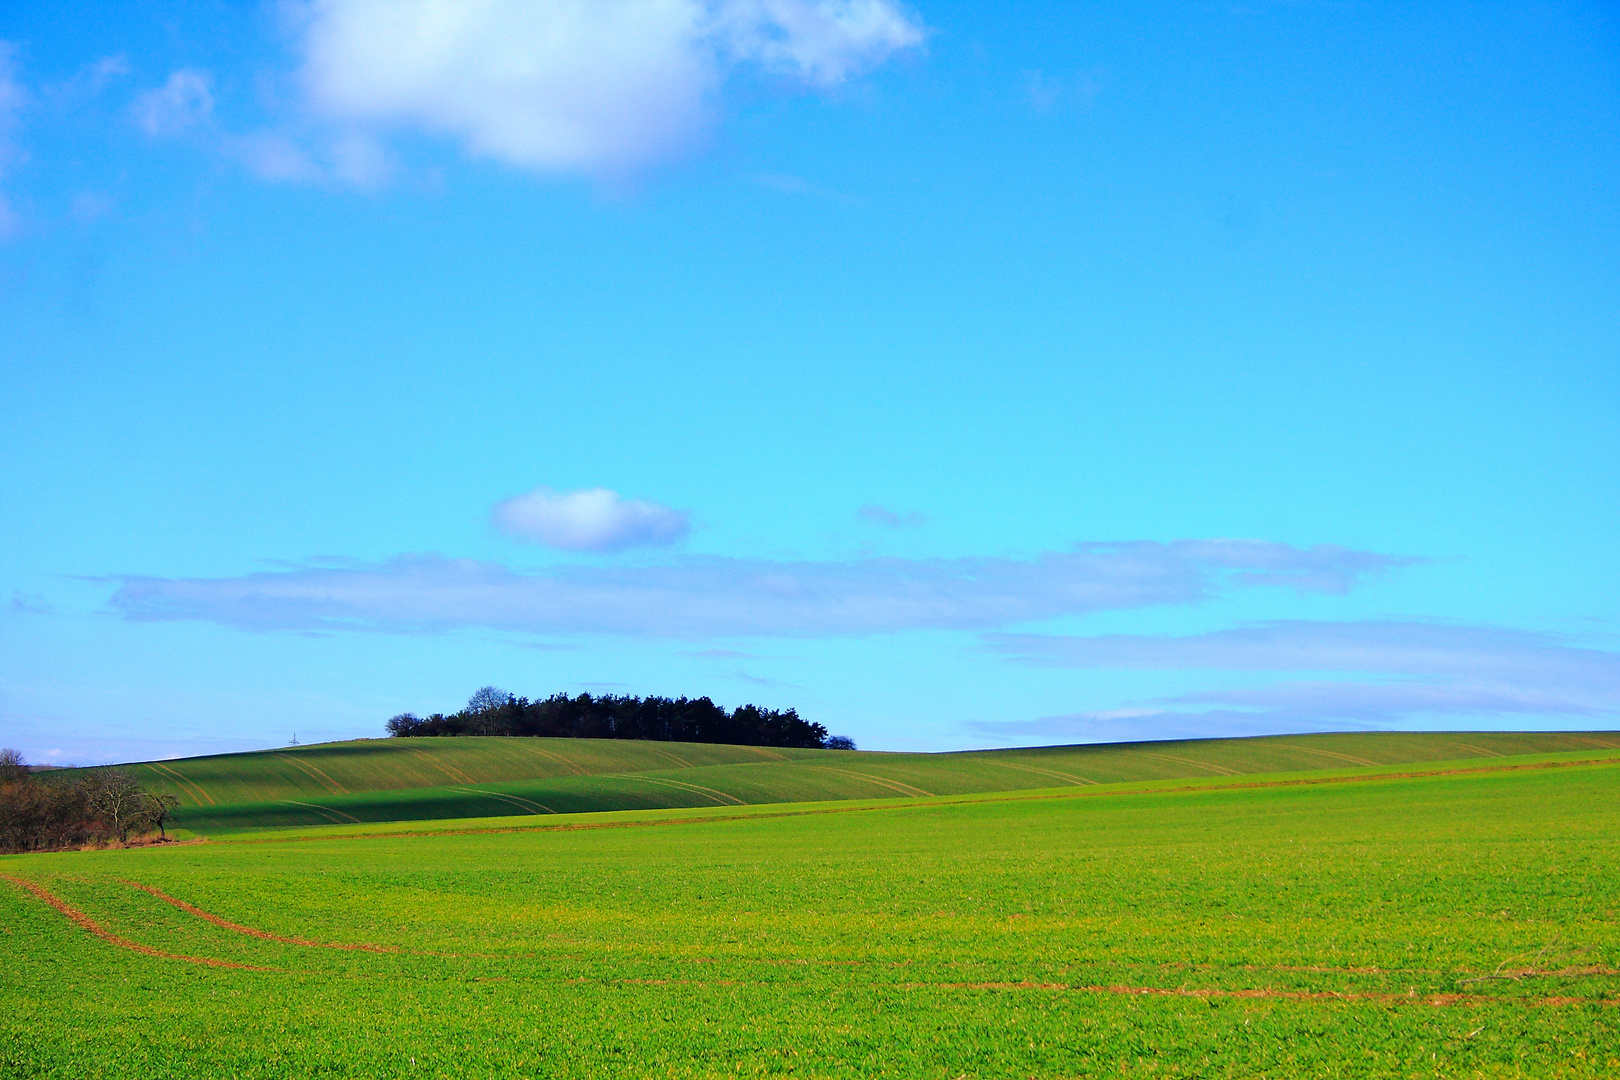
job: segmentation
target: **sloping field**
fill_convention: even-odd
[[[1218,775],[1135,792],[1085,786],[1034,793],[447,823],[425,836],[378,824],[124,851],[0,857],[0,939],[8,943],[0,996],[0,1075],[25,1077],[906,1077],[1603,1077],[1620,1068],[1620,762],[1521,756],[1379,777],[1359,768],[1265,781]]]
[[[1527,754],[1620,749],[1620,733],[1353,733],[1237,739],[1093,745],[938,754],[902,754],[742,747],[710,744],[472,737],[365,741],[137,765],[148,783],[181,796],[180,826],[212,835],[244,829],[353,822],[583,812],[846,799],[893,798],[1480,759]]]
[[[448,738],[365,740],[132,764],[149,787],[178,795],[183,806],[216,806],[387,790],[682,768],[709,765],[783,760],[802,751],[709,744],[690,744],[605,740],[452,737]]]

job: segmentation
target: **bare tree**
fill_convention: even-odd
[[[14,749],[6,748],[0,748],[0,784],[7,784],[16,782],[28,776],[28,768],[20,753]]]
[[[511,697],[507,692],[493,686],[483,686],[473,693],[467,704],[466,711],[470,713],[483,713],[497,710],[506,705]]]
[[[99,770],[87,779],[87,803],[92,812],[105,819],[120,843],[126,843],[131,829],[141,822],[149,796],[141,790],[139,783],[130,772],[120,769]]]
[[[154,826],[160,830],[160,839],[167,841],[166,825],[180,804],[178,796],[172,794],[143,792],[142,804],[136,814],[137,818],[149,828]]]
[[[497,718],[496,714],[510,702],[512,696],[507,692],[496,687],[487,685],[480,688],[470,697],[465,711],[478,719],[478,734],[488,735],[493,732]]]

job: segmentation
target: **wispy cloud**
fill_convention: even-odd
[[[10,599],[9,610],[15,614],[51,614],[53,610],[44,596],[40,594],[14,591]]]
[[[690,530],[688,514],[650,501],[625,499],[607,488],[593,488],[560,493],[544,487],[497,503],[491,513],[495,527],[512,538],[561,550],[607,552],[647,546],[668,546],[684,538]]]
[[[131,66],[125,54],[116,54],[103,57],[86,65],[66,79],[45,85],[42,89],[42,96],[50,100],[59,109],[71,109],[98,95],[114,82],[131,74]]]
[[[856,511],[857,518],[863,521],[892,528],[916,527],[928,523],[928,516],[918,511],[897,511],[875,504],[865,504]]]
[[[1023,721],[972,721],[962,725],[969,731],[1000,745],[1116,742],[1253,736],[1321,731],[1366,730],[1374,726],[1364,722],[1315,719],[1304,721],[1296,717],[1241,710],[1208,710],[1197,712],[1128,708],[1041,717]]]
[[[211,76],[208,72],[192,68],[183,68],[173,72],[164,85],[139,93],[132,105],[132,115],[138,127],[152,137],[174,137],[211,124],[214,106]]]
[[[1553,636],[1497,627],[1399,621],[1282,621],[1197,635],[1072,637],[1030,634],[987,634],[987,644],[1017,662],[1046,667],[1329,674],[1334,677],[1187,693],[1138,703],[1125,707],[1022,722],[977,724],[976,730],[1010,737],[1088,737],[1100,730],[1187,734],[1258,734],[1274,731],[1400,726],[1440,719],[1524,717],[1586,719],[1620,717],[1620,653],[1580,646]]]
[[[24,159],[26,153],[15,139],[23,111],[32,98],[19,79],[18,46],[12,42],[0,40],[0,181],[4,181],[13,167]],[[5,239],[16,231],[19,221],[3,189],[0,189],[0,239]]]
[[[1257,541],[1089,544],[1028,559],[990,558],[799,561],[690,557],[667,565],[624,567],[564,566],[526,573],[488,562],[429,555],[400,556],[382,563],[323,564],[229,578],[125,577],[110,602],[128,618],[144,620],[200,619],[253,629],[430,631],[477,627],[545,634],[592,633],[681,638],[851,635],[928,628],[984,630],[1093,611],[1202,601],[1224,588],[1279,585],[1320,592],[1342,592],[1362,578],[1408,560],[1326,546],[1305,549]]]
[[[1532,678],[1546,682],[1607,680],[1608,689],[1620,694],[1620,654],[1576,647],[1548,635],[1497,627],[1409,621],[1330,621],[1288,620],[1185,636],[1155,635],[1066,636],[1031,634],[991,634],[985,639],[992,648],[1016,660],[1038,666],[1097,668],[1352,672],[1438,677]]]
[[[1030,106],[1037,114],[1046,115],[1066,109],[1084,112],[1090,111],[1101,88],[1101,74],[1097,71],[1054,76],[1038,69],[1023,72],[1022,86]]]
[[[299,77],[310,117],[338,129],[380,135],[399,130],[452,138],[470,154],[535,171],[614,175],[679,156],[700,143],[716,120],[718,98],[730,73],[746,66],[815,90],[835,87],[885,62],[894,53],[921,45],[926,34],[919,20],[891,0],[454,0],[309,0],[289,6],[302,59]]]

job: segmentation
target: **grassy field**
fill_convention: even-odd
[[[1620,735],[1606,733],[1356,733],[1060,747],[943,754],[906,754],[777,749],[704,744],[509,738],[449,738],[359,741],[280,750],[144,763],[134,766],[148,786],[180,797],[179,826],[211,836],[268,827],[515,814],[543,814],[884,797],[910,797],[1168,779],[1387,765],[1620,747]]]
[[[1620,753],[1587,746],[1584,753],[1474,759],[1399,770],[1206,778],[939,797],[309,828],[161,848],[0,858],[0,923],[8,959],[0,990],[0,1074],[9,1077],[687,1077],[1460,1076],[1611,1076],[1620,1064]]]

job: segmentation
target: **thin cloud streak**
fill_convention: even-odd
[[[1304,591],[1342,593],[1362,578],[1410,560],[1326,546],[1305,549],[1258,541],[1181,541],[1090,544],[1033,558],[879,559],[798,562],[710,557],[639,567],[564,566],[524,573],[499,564],[433,555],[405,555],[380,563],[322,564],[222,579],[123,577],[110,605],[131,620],[205,620],[254,630],[434,632],[471,627],[540,634],[607,634],[696,640],[715,637],[856,635],[919,629],[984,630],[1101,610],[1196,603],[1227,587],[1288,586]]]
[[[1610,723],[1620,714],[1620,653],[1577,646],[1552,636],[1498,627],[1391,621],[1344,622],[1285,621],[1183,637],[1114,635],[1083,637],[1025,634],[986,634],[987,644],[1016,662],[1047,668],[1355,673],[1363,677],[1289,681],[1251,687],[1196,691],[1107,710],[1004,723],[982,722],[969,725],[973,730],[1003,738],[1089,738],[1104,730],[1114,737],[1254,735],[1271,732],[1403,727],[1439,722],[1484,721]]]
[[[880,505],[867,504],[860,507],[856,512],[856,517],[865,522],[892,528],[918,527],[928,522],[928,516],[919,511],[896,511]]]
[[[12,168],[26,158],[26,153],[16,141],[16,132],[20,125],[22,113],[32,99],[18,77],[17,43],[0,39],[0,181],[6,180]],[[18,230],[19,221],[6,196],[4,190],[0,188],[0,240],[7,239]]]
[[[1620,695],[1620,654],[1573,646],[1549,635],[1497,627],[1405,621],[1320,621],[1290,620],[1187,636],[1145,635],[1066,636],[1031,634],[989,634],[986,644],[1016,661],[1042,667],[1172,670],[1201,669],[1237,671],[1340,671],[1428,677],[1529,680],[1603,686]]]

